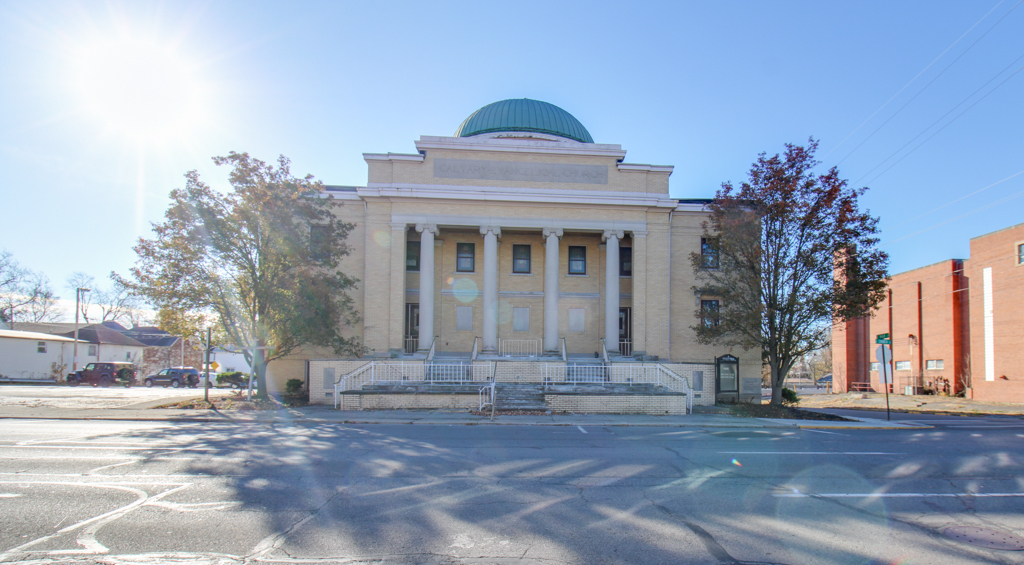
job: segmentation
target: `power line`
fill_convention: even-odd
[[[888,228],[890,230],[894,229],[915,220],[970,197],[1009,180],[1018,176],[1024,173],[1024,169],[1012,175],[975,191],[971,193],[956,199],[905,221]]]
[[[968,107],[954,118],[948,122],[902,157],[869,181],[868,185],[873,182],[883,175],[908,156],[914,152],[947,127],[983,100],[989,95],[1000,87],[1022,70],[1024,70],[1024,66],[1015,71],[995,87]]]
[[[1011,13],[1023,0],[1018,0],[1018,2],[967,48],[962,52],[909,100],[873,131],[842,159],[835,164],[838,165],[844,161],[869,140],[881,129],[901,112],[921,94],[926,90],[939,78],[968,52]]]
[[[865,173],[852,184],[857,185],[862,179],[867,177],[875,170],[883,165],[890,159],[896,155],[918,138],[945,118],[960,106],[965,103],[979,92],[986,86],[1024,57],[1023,54],[997,73],[985,83],[932,123],[877,165]],[[1006,82],[1006,79],[985,95],[986,96]],[[956,119],[956,118],[945,125],[947,125]],[[957,118],[963,114],[961,113]]]
[[[962,39],[979,24],[984,20],[997,8],[1002,4],[1004,0],[1000,0],[995,6],[951,44],[931,62],[881,106],[850,133],[837,145],[822,157],[823,162],[833,152],[841,146],[852,136],[907,88],[951,49]]]
[[[1002,199],[991,203],[941,223],[939,223],[909,235],[879,245],[880,248],[921,234],[941,226],[955,221],[992,207],[1009,201],[1024,195],[1024,191],[1020,191]]]

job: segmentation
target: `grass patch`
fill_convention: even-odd
[[[735,416],[742,417],[805,420],[832,421],[855,421],[835,415],[810,411],[784,406],[778,406],[763,404],[736,404],[729,407],[730,413]]]

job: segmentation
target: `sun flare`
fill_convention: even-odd
[[[77,90],[83,109],[105,128],[141,141],[154,141],[185,137],[200,122],[203,109],[201,88],[193,70],[172,48],[151,41],[129,38],[119,38],[95,42],[78,50],[74,65]]]

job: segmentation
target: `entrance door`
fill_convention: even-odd
[[[418,346],[419,316],[419,303],[406,303],[404,339],[404,351],[408,354],[416,353]]]
[[[620,307],[619,314],[619,351],[622,356],[632,356],[632,334],[631,311],[631,307]]]

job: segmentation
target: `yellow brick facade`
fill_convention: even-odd
[[[524,361],[489,358],[499,382],[541,382],[546,372],[538,363],[564,367],[562,344],[570,358],[595,360],[609,331],[605,313],[629,308],[628,338],[639,363],[658,361],[692,383],[693,371],[702,371],[703,385],[698,403],[715,403],[715,358],[728,353],[739,357],[741,377],[760,373],[760,353],[696,343],[693,329],[699,304],[689,255],[699,251],[705,213],[700,203],[669,198],[670,167],[624,164],[625,151],[616,145],[581,143],[548,135],[511,133],[465,137],[422,137],[414,154],[366,154],[368,186],[328,189],[338,217],[355,225],[347,241],[352,253],[341,262],[341,269],[361,281],[351,293],[362,321],[344,331],[363,340],[367,356],[357,360],[332,360],[328,351],[308,351],[271,364],[270,373],[280,388],[288,378],[307,378],[311,402],[333,402],[333,387],[326,384],[325,369],[337,380],[373,360],[423,360],[427,353],[406,351],[421,326],[406,318],[411,305],[433,304],[433,318],[422,325],[431,335],[418,335],[418,347],[425,350],[433,340],[435,361],[446,356],[467,359],[475,347],[486,348],[487,301],[485,274],[485,227],[501,230],[497,243],[496,297],[493,306],[496,340],[528,342],[542,355],[546,335],[545,296],[551,273],[546,272],[547,230],[561,230],[558,242],[557,354]],[[423,296],[421,271],[407,269],[407,249],[422,239],[424,230],[434,230],[432,293]],[[619,297],[608,297],[606,237],[619,237],[619,248],[632,251],[632,275],[618,277]],[[344,403],[378,408],[389,402],[421,405],[432,401],[403,394],[402,400],[386,401],[345,394]],[[654,398],[650,407],[629,405],[646,413],[677,413],[676,397]],[[490,171],[471,178],[452,178],[438,172],[447,163],[470,163],[469,171]],[[513,272],[513,248],[529,246],[529,272]],[[585,273],[569,273],[570,248],[585,248]],[[601,173],[587,182],[562,182],[573,166]],[[565,411],[602,411],[590,403],[602,400],[564,400]],[[472,269],[459,269],[459,244],[472,244]],[[619,335],[607,347],[614,355],[618,350]],[[516,315],[527,321],[523,327],[515,327]]]

